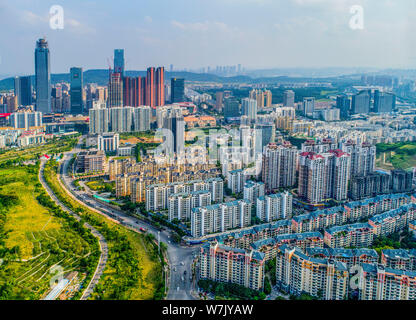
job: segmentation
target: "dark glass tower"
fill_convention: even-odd
[[[50,64],[50,54],[48,46],[48,42],[44,39],[39,39],[36,44],[35,55],[35,77],[36,99],[36,111],[39,111],[45,114],[47,113],[51,113],[51,87]]]
[[[70,113],[73,114],[82,114],[84,110],[83,105],[83,73],[82,68],[80,68],[74,67],[70,69],[70,82],[71,86],[70,93],[70,102],[71,100]]]
[[[120,73],[122,78],[123,77],[124,77],[125,66],[124,55],[124,49],[115,49],[114,52],[114,72],[116,73]]]
[[[171,81],[171,101],[172,103],[183,102],[185,101],[184,88],[184,79],[172,78]]]
[[[18,106],[27,106],[32,104],[32,91],[33,93],[31,77],[29,76],[24,76],[22,77],[17,77],[15,78],[14,87],[14,93],[18,100]]]

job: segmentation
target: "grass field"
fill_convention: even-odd
[[[89,181],[85,183],[90,189],[94,191],[98,191],[113,192],[115,189],[115,182],[109,182],[111,183],[105,182],[101,179],[99,180],[97,180]]]
[[[98,284],[91,298],[96,299],[146,300],[151,299],[163,299],[164,284],[162,270],[162,264],[159,259],[157,247],[152,240],[143,235],[129,230],[117,224],[97,213],[80,204],[69,195],[58,182],[58,179],[56,174],[57,164],[53,162],[49,162],[45,169],[45,178],[60,200],[101,232],[107,240],[109,251],[108,261],[103,275]]]
[[[78,231],[86,231],[80,226],[75,227],[74,221],[65,219],[66,214],[56,208],[52,210],[48,207],[42,206],[39,201],[40,197],[45,201],[52,201],[44,192],[37,178],[38,166],[19,166],[0,168],[0,257],[5,261],[0,267],[0,299],[40,299],[50,288],[50,281],[55,276],[54,267],[62,268],[63,275],[73,271],[92,274],[97,262],[98,243],[92,235],[85,233],[85,240]]]
[[[376,164],[378,168],[390,170],[395,169],[400,169],[407,170],[416,167],[416,143],[409,142],[407,143],[385,144],[377,144],[377,160]]]

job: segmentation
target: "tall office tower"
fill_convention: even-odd
[[[224,100],[224,117],[227,118],[233,118],[240,117],[240,106],[238,100],[234,97],[229,97]]]
[[[124,49],[115,49],[114,52],[114,72],[116,73],[120,73],[122,78],[124,77],[125,71],[125,70]]]
[[[86,111],[87,111],[92,108],[94,99],[95,99],[96,94],[97,90],[97,85],[91,83],[87,85],[86,92],[86,102],[85,107]]]
[[[395,110],[396,104],[396,97],[394,94],[390,93],[380,92],[379,90],[375,90],[374,95],[374,112],[379,113],[387,113],[391,112]]]
[[[371,94],[371,90],[363,90],[357,94],[352,96],[352,100],[351,109],[353,114],[367,114],[370,112]]]
[[[15,86],[14,89],[14,93],[18,100],[17,101],[18,106],[27,106],[32,104],[32,91],[33,93],[31,77],[29,76],[24,76],[22,77],[16,77],[14,82]]]
[[[133,123],[134,131],[137,132],[141,132],[150,130],[151,112],[151,108],[147,106],[142,106],[134,108],[133,119]]]
[[[109,108],[116,107],[122,107],[123,105],[123,84],[122,80],[121,75],[120,73],[114,73],[110,72],[110,76],[108,88],[108,106]]]
[[[71,114],[82,114],[84,110],[83,105],[83,73],[82,68],[72,67],[70,70],[70,81],[71,87],[70,91],[71,107]]]
[[[109,109],[110,113],[109,115],[111,124],[111,132],[132,132],[133,126],[133,112],[134,108],[132,107],[114,107]]]
[[[155,67],[151,67],[147,69],[146,83],[145,96],[145,105],[147,105],[153,108],[155,108],[156,104],[155,97]]]
[[[50,54],[48,46],[48,42],[44,39],[39,39],[36,44],[35,55],[35,77],[36,99],[36,111],[39,111],[45,114],[51,113],[51,87],[50,64]]]
[[[185,82],[184,79],[174,78],[172,78],[171,81],[171,103],[183,102],[185,101],[185,97],[184,88],[185,88],[184,83]]]
[[[266,190],[270,191],[282,188],[291,187],[295,185],[296,179],[296,166],[298,154],[298,150],[288,142],[286,142],[282,145],[270,144],[264,149],[263,155],[262,176],[262,180],[266,186]]]
[[[344,143],[341,148],[345,152],[351,155],[351,177],[367,176],[375,171],[376,151],[376,147],[368,143],[358,144],[351,142]]]
[[[342,119],[346,119],[349,117],[350,113],[351,102],[347,95],[338,95],[336,99],[336,109],[337,107],[340,111],[340,115]]]
[[[144,98],[143,77],[123,77],[123,106],[133,106],[135,107],[144,105]]]
[[[220,91],[219,91],[217,92],[216,93],[216,107],[215,107],[217,111],[217,112],[221,112],[223,108],[223,103],[224,93]]]
[[[242,101],[242,112],[241,112],[243,116],[247,116],[250,122],[255,122],[255,121],[257,117],[257,101],[253,99],[248,98],[244,98]]]
[[[286,107],[294,107],[295,99],[295,95],[294,91],[290,90],[286,90],[284,93],[283,98],[283,106]]]
[[[311,97],[307,97],[309,98],[304,98],[303,103],[303,112],[305,116],[313,116],[313,115],[315,108],[315,98]]]
[[[170,130],[172,133],[171,137],[168,137],[167,139],[168,151],[167,149],[168,154],[176,153],[177,154],[182,154],[185,149],[185,127],[184,118],[180,109],[169,109],[167,115],[164,119],[163,124],[163,128]]]
[[[156,102],[156,106],[164,106],[165,104],[165,93],[164,76],[165,72],[164,67],[158,67],[156,71],[156,96],[155,98]]]
[[[105,108],[93,108],[89,110],[89,130],[90,134],[105,133],[109,132],[109,109]]]

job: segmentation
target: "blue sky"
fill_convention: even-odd
[[[0,44],[0,74],[33,74],[34,64],[33,52],[36,38],[46,36],[50,46],[52,73],[67,72],[71,66],[80,66],[85,69],[107,68],[107,58],[112,59],[113,48],[125,48],[127,70],[143,69],[148,66],[173,65],[177,68],[194,68],[206,66],[241,64],[249,68],[294,67],[343,67],[416,68],[416,0],[119,0],[115,1],[105,0],[90,1],[86,0],[0,0],[1,39]],[[52,5],[61,5],[64,10],[64,30],[52,30],[49,26],[49,10]],[[351,16],[350,9],[352,5],[361,5],[364,10],[364,30],[353,30],[348,26]]]

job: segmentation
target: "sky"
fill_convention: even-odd
[[[82,67],[86,70],[108,68],[108,61],[112,61],[114,48],[125,48],[126,70],[143,70],[149,66],[168,66],[172,64],[177,69],[240,64],[249,69],[302,67],[307,68],[340,67],[416,68],[416,0],[99,0],[93,1],[83,0],[0,0],[0,74],[34,74],[34,49],[37,38],[46,37],[49,43],[52,73],[65,73],[73,66]],[[64,29],[51,29],[50,24],[50,9],[54,4],[63,7]],[[351,28],[350,23],[356,15],[350,12],[352,6],[359,5],[363,10],[362,29]]]

